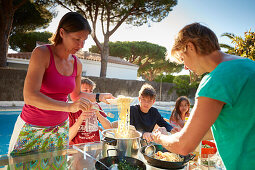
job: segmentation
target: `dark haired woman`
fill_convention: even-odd
[[[75,112],[79,110],[86,111],[90,110],[92,106],[92,102],[96,101],[96,96],[99,97],[99,100],[105,102],[109,98],[113,98],[112,94],[106,93],[98,95],[80,92],[81,84],[82,65],[79,59],[74,54],[83,47],[84,43],[91,31],[88,21],[81,15],[75,12],[69,12],[63,16],[59,23],[56,33],[51,40],[53,45],[45,45],[37,47],[33,50],[28,69],[24,85],[24,100],[25,104],[20,115],[17,120],[9,146],[9,153],[12,155],[35,151],[43,151],[51,149],[61,149],[68,146],[68,131],[69,127],[68,114],[70,112]],[[67,103],[69,93],[74,103]]]

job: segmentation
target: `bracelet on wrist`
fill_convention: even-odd
[[[100,93],[96,93],[96,102],[99,103],[100,103],[99,97],[100,95]]]

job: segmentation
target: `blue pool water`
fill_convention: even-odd
[[[21,111],[0,111],[0,155],[7,154],[8,150],[9,143],[13,130],[16,120]],[[106,113],[110,113],[109,112],[113,114],[112,117],[108,117],[108,118],[110,121],[111,122],[118,120],[118,111],[116,107],[110,107],[106,108],[103,108]],[[158,109],[162,116],[165,118],[169,119],[171,111],[160,109]],[[114,118],[113,116],[114,114]]]
[[[8,148],[10,139],[13,131],[14,125],[18,116],[20,113],[20,111],[0,111],[0,155],[5,154],[8,152]]]

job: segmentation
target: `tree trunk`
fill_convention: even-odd
[[[8,12],[6,12],[6,4],[2,3],[0,9],[1,10],[0,15],[0,67],[5,67],[7,64],[7,56],[9,41],[9,35],[11,30],[13,19],[14,14],[14,10],[11,8],[8,9]]]
[[[106,78],[107,69],[107,65],[109,53],[109,37],[108,33],[106,33],[104,38],[104,42],[103,47],[101,53],[101,66],[100,77]]]

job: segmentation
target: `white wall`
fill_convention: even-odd
[[[29,63],[29,59],[14,58],[7,57],[7,62],[10,63],[23,64],[28,65]]]
[[[121,65],[120,64],[108,63],[107,70],[107,78],[115,78],[129,80],[137,80],[137,74],[138,66]]]
[[[25,59],[15,58],[11,58],[7,57],[7,66],[11,68],[21,69],[26,70],[28,69],[29,60]]]
[[[100,72],[101,64],[100,62],[88,60],[80,59],[80,60],[82,63],[83,76],[93,76],[98,77],[100,76]]]
[[[129,80],[137,80],[137,74],[138,66],[121,65],[121,64],[108,63],[107,66],[107,70],[106,77],[109,78],[115,78]],[[86,60],[82,60],[81,58],[81,61],[83,65],[83,72],[84,72],[83,76],[93,76],[98,77],[100,76],[101,64],[100,62],[96,61]]]
[[[107,66],[107,70],[106,77],[109,78],[115,78],[127,80],[137,80],[137,71],[139,67],[138,66],[122,65],[123,64],[108,63]],[[80,59],[80,60],[82,63],[83,76],[91,76],[100,77],[101,63],[101,62],[89,60]],[[15,65],[15,67],[19,68],[21,67],[16,64],[18,64],[26,66],[29,64],[29,60],[25,59],[11,58],[7,58],[7,62],[11,63],[9,64],[10,66]]]

